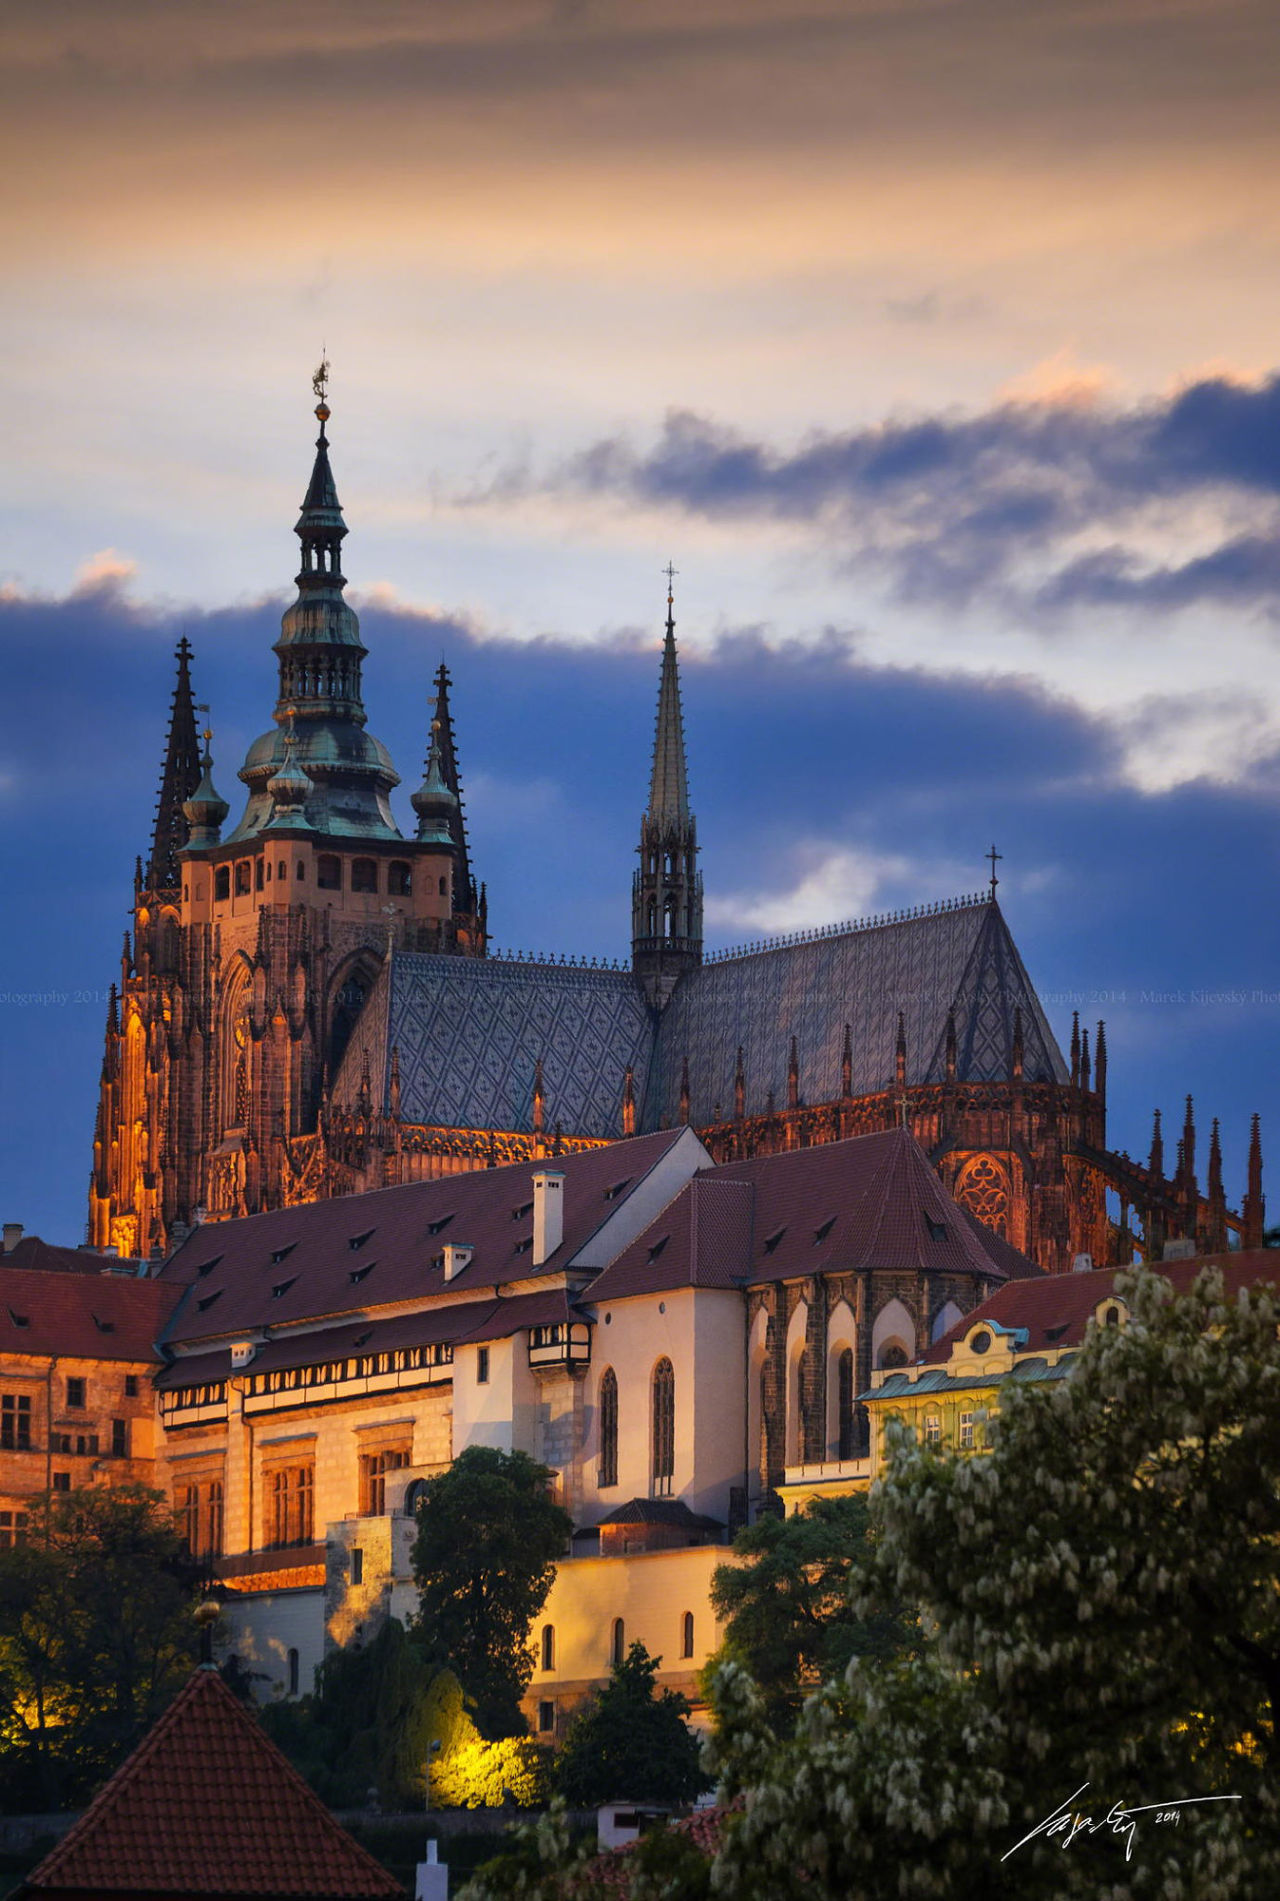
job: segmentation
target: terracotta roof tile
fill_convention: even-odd
[[[989,1281],[1003,1281],[1012,1275],[1040,1276],[1038,1267],[951,1200],[915,1137],[897,1129],[729,1164],[701,1173],[592,1284],[584,1295],[594,1303],[684,1285],[725,1286],[868,1268],[973,1274]]]
[[[187,1898],[245,1896],[306,1897],[321,1901],[403,1896],[403,1890],[377,1862],[345,1832],[213,1670],[198,1669],[137,1750],[113,1776],[64,1839],[26,1879],[34,1895],[162,1894]]]
[[[161,1282],[99,1272],[90,1274],[10,1266],[0,1262],[0,1351],[159,1364],[155,1343],[164,1329],[180,1290]]]
[[[2,1265],[47,1272],[67,1272],[91,1275],[114,1273],[136,1274],[142,1270],[144,1264],[136,1258],[105,1255],[94,1249],[50,1244],[35,1235],[22,1237],[2,1258]]]
[[[308,1204],[199,1228],[162,1269],[163,1280],[188,1284],[186,1297],[169,1331],[173,1342],[224,1337],[268,1323],[274,1326],[441,1294],[491,1291],[500,1284],[559,1274],[614,1210],[620,1199],[609,1194],[622,1177],[633,1190],[687,1132],[679,1128],[540,1162],[524,1162]],[[540,1270],[531,1266],[532,1175],[543,1167],[564,1173],[563,1244]],[[446,1283],[438,1260],[447,1241],[468,1244],[476,1251],[458,1282]],[[374,1264],[357,1286],[351,1280],[353,1269]]]
[[[1087,1324],[1098,1304],[1113,1292],[1116,1275],[1124,1270],[1114,1268],[1046,1276],[1033,1281],[1021,1280],[1008,1283],[933,1343],[923,1358],[926,1363],[942,1362],[950,1358],[952,1345],[982,1320],[1027,1332],[1026,1352],[1078,1346],[1083,1340]],[[1227,1291],[1232,1296],[1244,1286],[1267,1280],[1280,1284],[1280,1251],[1261,1249],[1206,1256],[1198,1259],[1157,1264],[1159,1273],[1181,1292],[1187,1288],[1206,1264],[1222,1267]]]

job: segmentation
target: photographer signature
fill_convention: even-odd
[[[1096,1820],[1092,1814],[1071,1807],[1089,1787],[1086,1782],[1001,1857],[1002,1863],[1036,1837],[1061,1837],[1058,1845],[1065,1850],[1079,1834],[1091,1835],[1103,1830],[1126,1838],[1125,1859],[1130,1861],[1138,1824],[1136,1818],[1146,1814],[1154,1817],[1154,1825],[1178,1825],[1183,1808],[1200,1803],[1241,1800],[1238,1795],[1208,1796],[1128,1807],[1116,1802]]]

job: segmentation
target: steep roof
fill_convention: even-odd
[[[75,1247],[48,1243],[31,1234],[19,1240],[12,1249],[0,1256],[0,1265],[49,1272],[67,1272],[96,1276],[111,1274],[121,1277],[131,1277],[142,1272],[145,1264],[135,1257],[108,1256],[88,1247]]]
[[[671,600],[669,596],[656,720],[650,791],[647,815],[654,822],[687,822],[690,816],[678,663]]]
[[[525,1162],[322,1201],[198,1228],[161,1270],[166,1281],[186,1284],[186,1296],[166,1336],[173,1342],[188,1342],[431,1297],[463,1302],[508,1283],[558,1275],[633,1190],[689,1132],[673,1130],[535,1163]],[[563,1172],[563,1240],[560,1249],[538,1270],[531,1265],[533,1174],[544,1166]],[[446,1242],[470,1245],[475,1253],[462,1274],[446,1284],[439,1260]]]
[[[898,1013],[904,1018],[907,1084],[941,1083],[945,1075],[947,1016],[956,1017],[958,1081],[992,1082],[1010,1076],[1015,1015],[1022,1012],[1025,1079],[1067,1082],[1068,1071],[996,901],[983,898],[868,926],[834,930],[759,951],[709,961],[682,977],[660,1021],[643,1112],[643,1127],[663,1126],[678,1119],[683,1064],[688,1061],[691,1122],[702,1127],[732,1112],[738,1051],[742,1049],[746,1113],[754,1116],[785,1105],[790,1042],[795,1037],[801,1102],[818,1103],[840,1098],[845,1025],[850,1025],[852,1095],[880,1092],[895,1083]]]
[[[958,1206],[944,1189],[919,1143],[907,1130],[897,1129],[725,1165],[699,1174],[583,1294],[594,1303],[681,1285],[728,1285],[800,1278],[815,1273],[868,1269],[971,1274],[988,1281],[1004,1281],[1010,1274],[1039,1275],[1036,1265]]]
[[[181,1290],[157,1280],[141,1280],[108,1273],[49,1271],[9,1266],[7,1261],[0,1265],[0,1352],[159,1364],[156,1345]]]
[[[42,1897],[158,1894],[177,1898],[249,1896],[341,1901],[363,1897],[403,1897],[403,1890],[377,1862],[344,1831],[212,1668],[198,1669],[132,1756],[112,1777],[64,1839],[27,1878],[27,1890]]]
[[[333,1089],[333,1101],[344,1106],[355,1101],[367,1060],[377,1110],[388,1098],[392,1049],[398,1052],[402,1117],[429,1126],[531,1131],[536,1063],[542,1063],[545,1128],[615,1139],[622,1135],[622,1104],[625,1069],[631,1067],[639,1100],[652,1048],[652,1020],[630,970],[396,952],[390,970],[379,977],[362,1012]]]
[[[932,1344],[922,1359],[928,1364],[949,1360],[953,1344],[982,1321],[1026,1332],[1025,1350],[1031,1352],[1079,1346],[1098,1303],[1114,1292],[1116,1276],[1124,1269],[1114,1268],[1065,1274],[1012,1282],[1002,1287]],[[1243,1287],[1266,1281],[1280,1283],[1280,1250],[1255,1249],[1156,1264],[1155,1270],[1178,1291],[1185,1291],[1206,1264],[1222,1268],[1227,1294],[1234,1297]]]

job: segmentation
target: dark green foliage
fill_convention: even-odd
[[[362,1806],[374,1789],[383,1808],[400,1809],[422,1805],[425,1797],[424,1766],[431,1729],[431,1695],[433,1670],[399,1622],[390,1618],[368,1646],[335,1651],[322,1666],[315,1695],[266,1706],[261,1713],[265,1728],[325,1802],[337,1808]]]
[[[660,1658],[651,1658],[641,1643],[634,1642],[623,1660],[614,1666],[608,1683],[591,1697],[571,1722],[554,1768],[557,1792],[571,1805],[588,1806],[619,1799],[677,1804],[688,1801],[707,1785],[699,1764],[699,1741],[685,1724],[690,1705],[683,1696],[666,1688],[657,1693],[655,1679]]]
[[[549,1496],[550,1471],[521,1452],[505,1453],[492,1448],[468,1447],[445,1472],[426,1482],[418,1511],[419,1530],[412,1554],[422,1601],[414,1632],[433,1662],[450,1667],[459,1678],[482,1735],[491,1740],[525,1733],[519,1703],[533,1671],[528,1629],[545,1601],[572,1530],[572,1520]]]
[[[197,1660],[198,1636],[191,1612],[198,1576],[184,1555],[169,1509],[159,1494],[133,1486],[55,1494],[35,1504],[31,1520],[43,1530],[27,1545],[0,1552],[0,1800],[10,1809],[50,1809],[83,1801],[127,1756],[184,1681]]]
[[[856,1615],[849,1601],[850,1580],[867,1568],[873,1556],[868,1502],[863,1494],[811,1501],[804,1511],[784,1520],[765,1516],[738,1534],[733,1549],[740,1563],[718,1567],[712,1580],[712,1604],[726,1626],[722,1649],[706,1668],[708,1683],[721,1662],[731,1659],[745,1666],[762,1694],[769,1722],[779,1732],[791,1729],[804,1696],[820,1682],[839,1676],[854,1656],[885,1660],[907,1653],[917,1641],[913,1625],[891,1609],[865,1616]]]

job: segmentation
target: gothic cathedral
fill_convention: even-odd
[[[1255,1118],[1247,1194],[1239,1214],[1227,1208],[1215,1122],[1204,1192],[1197,1181],[1190,1099],[1173,1172],[1166,1172],[1159,1118],[1145,1164],[1106,1147],[1106,1032],[1074,1029],[1064,1058],[997,904],[994,871],[987,892],[705,956],[696,823],[690,806],[673,609],[669,591],[650,786],[633,882],[631,965],[575,957],[538,960],[495,954],[487,938],[485,892],[471,874],[446,668],[439,669],[423,782],[410,800],[417,824],[402,833],[389,801],[399,778],[385,749],[366,729],[359,620],[344,598],[344,522],[330,465],[323,398],[315,461],[299,520],[298,596],[282,617],[274,725],[251,746],[239,774],[248,796],[237,824],[213,783],[209,733],[198,735],[187,641],[182,640],[151,852],[135,869],[134,924],[109,1006],[90,1196],[90,1243],[132,1255],[163,1254],[194,1224],[417,1179],[591,1147],[639,1132],[691,1123],[718,1162],[907,1125],[961,1205],[1048,1271],[1161,1256],[1172,1241],[1207,1250],[1262,1241],[1261,1155]]]

